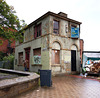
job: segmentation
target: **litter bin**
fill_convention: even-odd
[[[46,86],[51,87],[52,85],[51,74],[51,70],[40,70],[40,85],[42,86]]]

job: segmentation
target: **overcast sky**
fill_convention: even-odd
[[[6,0],[6,2],[10,5],[14,6],[14,10],[15,9],[20,20],[23,19],[28,24],[32,22],[44,14],[49,11],[56,13],[63,12],[68,14],[68,18],[70,18],[76,20],[80,22],[82,22],[81,27],[81,31],[80,38],[84,40],[84,50],[87,51],[100,51],[100,30],[99,32],[100,24],[100,0]]]

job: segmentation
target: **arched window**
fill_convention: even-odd
[[[58,42],[54,42],[52,46],[52,58],[51,56],[52,60],[52,64],[60,64],[60,44]]]
[[[52,64],[60,64],[60,50],[53,49],[52,52]]]

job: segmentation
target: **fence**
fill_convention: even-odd
[[[9,69],[14,69],[14,64],[13,64],[9,61],[0,61],[0,68]]]

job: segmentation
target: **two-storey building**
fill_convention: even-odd
[[[60,73],[64,73],[79,72],[80,68],[80,24],[82,23],[67,17],[67,14],[61,12],[57,14],[52,12],[48,12],[36,20],[34,21],[25,28],[24,38],[24,42],[21,44],[18,43],[20,42],[16,42],[15,55],[15,64],[14,68],[17,70],[24,70],[23,61],[23,60],[27,59],[29,62],[28,67],[30,72],[31,71],[38,72],[38,69],[48,69],[52,70],[52,73],[55,74]]]

